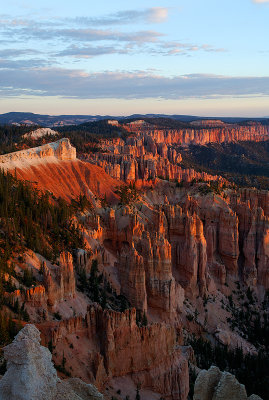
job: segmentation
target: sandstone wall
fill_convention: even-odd
[[[78,351],[78,347],[74,344],[71,350],[69,345],[67,361],[67,369],[73,366],[73,373],[80,375],[87,381],[93,380],[100,389],[112,377],[129,376],[144,388],[148,388],[164,395],[167,399],[186,400],[188,391],[188,363],[178,343],[180,336],[175,327],[164,324],[151,324],[146,327],[138,327],[136,323],[136,309],[127,310],[123,313],[107,310],[103,311],[100,306],[91,306],[88,311],[85,318],[77,317],[70,320],[40,326],[47,341],[51,338],[57,354],[61,355],[61,350],[66,343],[76,343],[76,334],[87,348],[87,357],[83,354],[83,350]]]

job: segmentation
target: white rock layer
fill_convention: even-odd
[[[0,156],[0,168],[4,170],[9,170],[17,168],[27,168],[32,166],[46,163],[51,162],[55,163],[61,161],[76,160],[76,150],[71,144],[68,138],[64,138],[54,142],[50,143],[37,147],[28,149],[6,154]]]
[[[30,132],[23,135],[24,138],[33,139],[37,139],[46,136],[55,136],[59,133],[49,128],[40,128]]]

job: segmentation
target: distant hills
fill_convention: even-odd
[[[34,125],[38,125],[48,127],[54,127],[66,125],[75,125],[87,122],[97,121],[103,119],[110,118],[109,116],[105,116],[77,115],[61,115],[57,116],[36,114],[32,113],[16,112],[8,112],[10,113],[0,114],[0,124],[17,124]]]
[[[269,123],[268,118],[249,118],[217,117],[207,117],[187,115],[178,115],[156,114],[135,114],[124,117],[120,116],[98,115],[60,115],[56,116],[52,115],[46,115],[24,112],[8,112],[10,113],[0,114],[0,125],[7,124],[30,125],[37,125],[45,127],[58,127],[66,125],[75,125],[107,119],[115,119],[119,120],[145,118],[169,118],[185,122],[189,122],[204,119],[217,120],[217,119],[227,123],[239,123],[245,121],[252,121]]]

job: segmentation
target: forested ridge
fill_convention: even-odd
[[[9,262],[15,257],[20,259],[26,250],[30,249],[40,254],[50,261],[55,262],[61,251],[66,250],[71,252],[75,249],[84,247],[81,233],[72,220],[77,211],[90,206],[88,200],[82,195],[70,205],[63,199],[53,199],[49,194],[38,190],[29,183],[21,181],[9,173],[0,172],[0,333],[0,345],[9,342],[17,331],[8,309],[13,312],[21,319],[28,321],[27,312],[17,304],[13,305],[6,301],[5,292],[11,293],[16,289],[12,282],[12,276],[21,282],[22,287],[30,287],[35,281],[30,271],[26,269],[22,277],[16,274],[13,262]]]
[[[48,193],[36,189],[29,183],[18,180],[9,173],[0,172],[0,207],[1,229],[1,246],[4,246],[4,261],[1,257],[1,264],[9,258],[11,253],[11,249],[22,248],[29,248],[43,255],[49,259],[54,259],[62,249],[70,249],[79,247],[82,243],[79,231],[70,220],[75,211],[75,207],[70,206],[67,202],[60,198],[56,201],[52,202]]]
[[[253,186],[262,189],[268,190],[269,186],[269,141],[259,142],[245,141],[247,142],[225,143],[219,144],[213,143],[201,146],[199,145],[191,145],[186,148],[179,147],[178,149],[182,156],[182,162],[181,164],[183,168],[193,168],[198,171],[204,171],[210,174],[219,174],[241,186],[251,187]]]

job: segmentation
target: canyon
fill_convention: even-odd
[[[63,249],[56,260],[50,260],[30,249],[25,249],[24,255],[13,254],[11,260],[17,275],[13,280],[16,290],[5,294],[9,304],[23,306],[28,312],[30,321],[40,329],[42,344],[51,349],[53,360],[61,377],[71,376],[95,385],[105,398],[134,396],[138,387],[143,399],[187,400],[189,391],[189,367],[195,365],[195,354],[189,342],[193,335],[210,337],[211,341],[234,350],[240,346],[244,354],[256,354],[260,349],[245,332],[242,327],[233,325],[236,309],[244,309],[249,296],[254,311],[261,314],[269,311],[263,308],[269,288],[269,191],[252,188],[239,188],[220,175],[212,175],[181,166],[180,146],[192,143],[200,144],[241,140],[268,141],[268,128],[259,124],[242,126],[196,127],[180,130],[155,129],[151,124],[140,120],[123,124],[128,134],[126,138],[115,137],[99,139],[97,152],[77,153],[67,137],[38,147],[0,156],[0,165],[19,179],[27,182],[50,195],[54,202],[60,196],[70,203],[83,193],[92,205],[73,216],[73,222],[83,237],[83,248],[73,249],[72,253]],[[18,278],[26,269],[30,270],[36,280],[32,287],[22,287]],[[96,278],[93,272],[96,265],[98,270]],[[98,295],[92,297],[95,288]]]
[[[191,128],[187,127],[183,129],[171,129],[163,128],[161,129],[146,121],[142,120],[137,120],[123,125],[128,131],[137,133],[143,136],[150,136],[156,143],[175,144],[185,145],[192,144],[197,144],[202,145],[215,142],[218,143],[236,141],[261,141],[268,140],[269,128],[260,123],[250,122],[242,126],[235,124],[227,124],[216,121],[199,120],[190,124],[196,128]]]
[[[44,400],[42,399],[58,400],[62,399],[69,400],[100,400],[105,399],[92,384],[86,384],[78,378],[72,378],[61,380],[57,377],[57,373],[51,360],[51,354],[47,348],[40,345],[40,333],[34,325],[28,324],[18,333],[13,342],[4,349],[6,359],[8,360],[8,366],[7,371],[3,377],[0,377],[0,394],[2,400]],[[222,372],[216,367],[212,366],[208,371],[201,370],[195,382],[194,393],[194,400],[228,399],[233,400],[261,400],[260,396],[252,395],[247,398],[245,387],[237,381],[233,375],[226,372]],[[16,380],[14,380],[14,374],[16,374]]]
[[[238,141],[267,141],[269,137],[269,128],[260,124],[249,124],[245,126],[241,126],[228,124],[223,124],[219,127],[216,120],[210,122],[213,124],[205,129],[201,121],[196,121],[203,127],[172,130],[163,128],[163,130],[146,121],[140,120],[121,125],[113,120],[108,123],[110,124],[122,127],[131,134],[125,139],[105,139],[101,141],[101,151],[90,154],[84,154],[84,158],[95,164],[101,166],[112,177],[128,182],[136,182],[137,185],[144,184],[157,178],[190,182],[193,180],[217,181],[224,181],[223,177],[215,175],[213,176],[205,172],[200,172],[196,171],[192,168],[181,168],[182,157],[180,153],[180,146],[186,147],[191,144],[202,145],[210,143],[226,143]],[[205,121],[206,125],[211,121]]]

